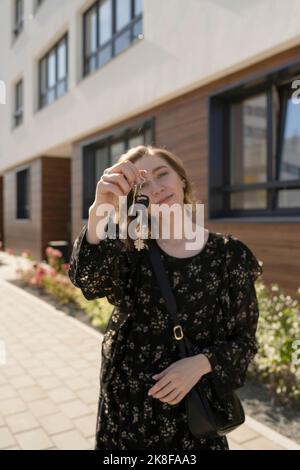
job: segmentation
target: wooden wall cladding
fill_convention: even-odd
[[[64,158],[42,157],[42,173],[41,177],[42,181],[42,227],[41,240],[42,258],[45,258],[45,249],[47,248],[49,241],[66,241],[70,244],[71,237],[70,232],[71,228],[70,223],[71,219],[70,200],[71,183],[70,162],[70,158]]]

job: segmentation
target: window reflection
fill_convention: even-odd
[[[60,40],[39,63],[39,75],[40,89],[39,104],[40,108],[52,102],[67,92],[67,36]]]
[[[135,136],[129,139],[129,148],[135,147],[139,145],[143,145],[144,143],[144,135],[137,135],[139,136]]]
[[[58,65],[57,63],[58,69],[58,80],[60,80],[66,77],[67,73],[67,71],[66,64],[67,66],[66,48],[65,41],[61,43],[61,44],[58,48]]]
[[[231,130],[231,151],[230,180],[231,184],[249,184],[267,181],[267,94],[263,94],[237,103],[231,106],[231,120],[230,124]]]
[[[117,54],[121,52],[128,47],[131,41],[130,32],[130,30],[126,30],[123,34],[116,39],[115,46],[115,53]]]
[[[107,0],[99,6],[99,44],[102,45],[106,43],[112,36],[112,4],[111,0]]]
[[[135,16],[137,16],[142,13],[143,9],[143,0],[135,0]]]
[[[284,128],[284,134],[280,169],[279,180],[295,180],[300,179],[300,104],[294,104],[290,98],[287,103],[286,120]]]
[[[119,158],[125,151],[125,143],[124,141],[120,141],[111,145],[111,158],[112,164],[116,163]]]
[[[278,207],[283,208],[300,208],[300,189],[290,189],[288,190],[280,190],[278,196]]]
[[[232,193],[230,197],[231,203],[231,209],[267,209],[267,191],[263,189],[261,190],[244,191],[236,192]]]
[[[131,18],[131,0],[116,0],[116,31],[119,31],[123,28],[130,22]]]
[[[102,1],[98,0],[95,4],[90,7],[83,16],[84,34],[84,75],[90,74],[99,67],[105,64],[115,55],[120,53],[130,46],[132,42],[143,38],[142,29],[142,18],[143,0],[106,0]]]

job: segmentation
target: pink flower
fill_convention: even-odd
[[[29,282],[30,285],[35,286],[37,285],[37,280],[36,276],[35,276],[31,278]]]
[[[5,252],[10,255],[14,254],[13,253],[13,250],[10,248],[6,248]]]
[[[47,257],[51,257],[49,256],[60,258],[62,257],[62,252],[60,250],[52,248],[53,247],[47,247],[46,249],[46,253]]]
[[[63,263],[61,267],[63,271],[63,272],[67,272],[69,270],[70,264],[68,263]]]
[[[49,271],[50,276],[52,277],[56,277],[57,273],[55,269],[54,268],[50,268]]]
[[[53,251],[54,251],[52,247],[47,247],[46,250],[46,254],[47,256],[51,256],[53,255]]]
[[[54,250],[53,251],[53,255],[54,257],[61,258],[63,255],[61,251],[56,249]]]

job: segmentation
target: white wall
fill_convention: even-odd
[[[0,107],[0,171],[31,158],[42,154],[71,155],[71,142],[97,130],[115,123],[200,85],[300,43],[300,0],[144,0],[144,38],[132,46],[96,72],[83,80],[80,79],[81,65],[81,14],[92,1],[76,0],[46,0],[36,15],[30,18],[33,8],[33,0],[25,0],[26,10],[25,29],[15,43],[11,46],[11,0],[0,0],[0,78],[6,81],[8,93],[7,105]],[[37,113],[37,61],[67,29],[69,33],[69,91],[66,95]],[[12,98],[13,84],[21,75],[25,80],[24,125],[12,130]]]

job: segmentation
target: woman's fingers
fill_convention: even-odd
[[[139,180],[140,176],[139,175],[138,169],[136,167],[131,161],[127,160],[127,161],[119,163],[118,163],[109,169],[114,173],[120,173],[124,175],[128,181],[130,185],[136,184]]]
[[[107,174],[102,176],[102,180],[106,182],[118,185],[122,192],[122,195],[126,195],[130,192],[131,188],[131,187],[126,179],[123,174],[114,173],[112,174]]]
[[[117,196],[127,196],[134,186],[142,181],[141,175],[144,174],[144,170],[138,170],[136,166],[130,161],[128,160],[123,162],[117,163],[110,167],[105,169],[100,179],[97,184],[95,200],[101,200],[106,201],[110,197],[109,192]]]
[[[177,391],[178,394],[181,390],[178,389],[178,386],[171,382],[160,390],[161,391],[157,392],[153,395],[154,397],[159,399],[167,397],[170,393],[174,392],[174,390]]]
[[[165,401],[169,404],[173,405],[179,403],[185,395],[183,393],[179,393],[175,391],[174,392],[174,393],[168,397],[167,398],[167,399],[162,401],[166,402]]]
[[[102,184],[104,189],[105,189],[105,192],[110,192],[114,194],[114,195],[118,197],[119,196],[124,196],[123,192],[118,185],[111,183],[110,183],[106,181],[102,181],[101,184]]]
[[[165,375],[154,385],[152,386],[148,392],[148,394],[155,394],[160,391],[160,390],[171,382],[176,380],[176,378],[173,373],[169,372],[167,372],[165,371],[167,370],[163,371]]]

